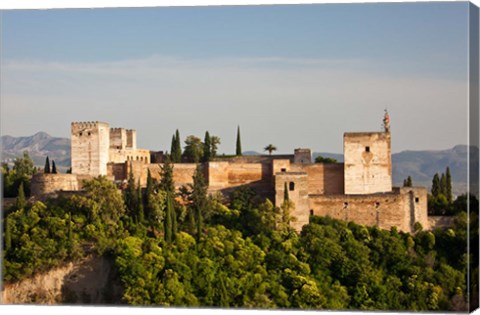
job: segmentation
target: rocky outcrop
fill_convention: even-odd
[[[116,304],[121,304],[122,289],[111,260],[107,258],[92,255],[79,262],[74,263],[70,262],[62,266],[13,284],[6,284],[2,293],[2,304],[87,304],[91,305]]]

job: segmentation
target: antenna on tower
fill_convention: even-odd
[[[387,110],[385,107],[384,114],[383,123],[383,127],[385,132],[388,133],[390,132],[390,118]]]

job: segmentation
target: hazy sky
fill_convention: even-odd
[[[136,129],[139,147],[155,150],[169,150],[172,135],[178,127],[182,138],[194,134],[203,139],[206,130],[221,138],[220,152],[234,153],[236,129],[240,124],[243,149],[261,151],[269,143],[276,145],[279,153],[291,153],[295,147],[308,147],[315,151],[342,152],[343,132],[348,131],[380,131],[384,108],[389,110],[392,123],[392,150],[444,149],[467,142],[467,33],[468,2],[448,3],[333,4],[226,7],[23,10],[2,12],[1,107],[1,135],[23,136],[45,131],[54,136],[69,137],[71,121],[106,121],[112,126]]]

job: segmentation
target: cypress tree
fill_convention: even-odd
[[[405,187],[411,187],[413,186],[413,182],[411,176],[408,176],[407,179],[404,180],[403,185]]]
[[[284,202],[289,200],[289,195],[288,191],[287,182],[285,182],[284,185]]]
[[[440,179],[438,173],[436,173],[433,178],[432,182],[432,186],[431,190],[432,196],[437,197],[440,193]]]
[[[241,140],[240,135],[240,128],[238,125],[237,129],[237,133],[236,148],[236,156],[242,156]]]
[[[130,170],[128,179],[127,186],[125,193],[125,203],[127,207],[128,213],[131,216],[135,216],[135,214],[137,207],[137,192],[135,188],[135,182],[132,169],[132,165],[130,163]]]
[[[452,203],[453,196],[452,195],[452,182],[451,175],[449,167],[447,167],[446,170],[446,196],[449,203]]]
[[[206,131],[205,135],[204,142],[203,159],[202,157],[203,162],[207,162],[210,161],[211,157],[211,139],[208,131]]]
[[[445,174],[442,173],[440,180],[440,193],[444,195],[445,197],[447,194],[447,182]]]
[[[44,173],[49,174],[51,172],[50,169],[50,165],[49,158],[47,155],[44,168]]]
[[[139,223],[143,223],[144,221],[144,208],[142,190],[140,184],[140,179],[138,182],[137,203],[138,202],[137,210],[138,214],[138,221]]]
[[[56,167],[55,162],[56,161],[52,160],[52,168],[51,170],[52,174],[57,174],[57,170]]]
[[[180,163],[181,161],[182,153],[181,142],[179,132],[177,128],[175,136],[175,153],[176,155],[173,160],[174,163]]]
[[[154,192],[154,183],[152,178],[151,175],[150,169],[148,169],[147,174],[147,179],[145,193],[144,203],[145,207],[144,208],[147,219],[150,220],[152,217],[152,208],[150,204],[149,198]]]
[[[165,210],[164,231],[164,238],[165,240],[169,245],[172,241],[172,228],[173,230],[172,213],[173,209],[171,201],[170,193],[167,193],[167,201]]]
[[[25,195],[23,182],[21,182],[18,188],[18,192],[15,205],[17,210],[22,209],[24,209],[26,204],[26,200]]]
[[[172,137],[171,145],[170,154],[172,158],[173,162],[178,162],[175,159],[177,155],[176,152],[176,138],[174,134]]]
[[[195,219],[197,227],[197,239],[200,239],[202,229],[205,218],[206,213],[208,209],[207,190],[207,186],[201,165],[199,164],[196,169],[195,173],[193,177],[192,196],[192,200],[193,206],[195,210]]]
[[[177,230],[177,225],[176,214],[173,202],[173,196],[169,191],[167,194],[167,201],[165,211],[164,230],[164,237],[165,241],[169,244],[175,239],[175,237]]]
[[[164,191],[173,195],[175,193],[175,189],[173,179],[173,166],[171,162],[171,157],[167,154],[164,165],[161,168],[161,173],[160,171],[161,179],[159,184],[159,188]]]

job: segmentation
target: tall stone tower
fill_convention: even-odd
[[[344,190],[345,194],[368,194],[386,192],[392,191],[391,141],[390,128],[390,118],[386,110],[383,121],[384,132],[370,132],[344,133]]]
[[[109,160],[110,134],[109,123],[98,122],[73,122],[71,125],[71,152],[72,174],[89,175],[93,176],[106,175],[107,173],[107,164]]]

